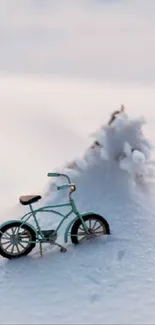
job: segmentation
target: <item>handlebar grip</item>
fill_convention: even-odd
[[[70,188],[72,193],[74,190],[75,192],[76,188],[75,184],[70,183],[68,184],[64,184],[57,187],[57,190],[61,190]]]
[[[60,173],[48,173],[47,176],[50,177],[59,177],[60,175]]]
[[[60,190],[66,189],[70,187],[70,185],[68,184],[63,184],[65,185],[58,186],[57,189]]]

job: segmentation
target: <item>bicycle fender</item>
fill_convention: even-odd
[[[21,224],[26,224],[28,226],[36,233],[36,230],[31,224],[18,219],[12,219],[14,220],[10,220],[5,222],[0,225],[0,230],[3,226],[11,224],[13,222],[17,222]]]
[[[68,241],[68,233],[70,229],[74,223],[75,221],[79,219],[78,215],[77,217],[74,218],[68,225],[65,232],[64,237],[64,242],[67,243]],[[90,211],[88,212],[80,213],[81,218],[82,217],[86,216],[90,214],[94,214],[96,213]]]

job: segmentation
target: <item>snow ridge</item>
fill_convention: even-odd
[[[90,147],[85,151],[82,157],[78,158],[71,162],[67,164],[59,171],[62,172],[62,171],[71,175],[76,175],[80,174],[84,172],[89,168],[95,167],[98,163],[102,164],[103,168],[106,168],[107,164],[116,167],[126,173],[134,179],[141,178],[144,180],[145,178],[150,176],[154,176],[154,167],[151,160],[151,156],[153,149],[153,145],[147,139],[143,132],[143,127],[146,123],[145,118],[141,116],[137,118],[130,118],[127,114],[123,105],[122,105],[120,109],[112,113],[110,118],[107,124],[103,126],[93,134],[94,141]],[[60,183],[60,180],[53,184]]]

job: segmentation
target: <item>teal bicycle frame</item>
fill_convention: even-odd
[[[55,177],[62,176],[67,178],[68,183],[58,186],[55,184],[58,190],[69,189],[69,201],[65,203],[49,205],[44,205],[35,209],[34,208],[33,204],[37,202],[41,199],[41,195],[24,195],[19,198],[20,203],[23,205],[29,205],[30,211],[28,212],[19,219],[6,221],[0,225],[0,254],[4,257],[9,258],[24,256],[30,253],[38,242],[40,246],[40,255],[43,256],[42,244],[47,243],[59,247],[61,252],[65,252],[68,250],[57,241],[58,234],[61,227],[64,222],[71,214],[75,215],[68,223],[64,230],[64,243],[68,242],[69,236],[72,243],[77,244],[81,241],[77,238],[82,234],[84,234],[83,238],[87,239],[91,239],[101,234],[110,234],[110,230],[108,222],[102,216],[90,211],[84,213],[80,213],[77,208],[74,200],[72,197],[72,193],[76,190],[76,186],[71,181],[68,175],[56,173],[48,173],[48,177]],[[36,215],[42,213],[51,213],[61,217],[60,222],[56,225],[55,229],[41,229],[40,222],[40,215],[38,219]],[[59,209],[61,208],[69,208],[62,213]],[[91,218],[95,221],[92,229],[91,227]],[[81,224],[83,227],[83,233],[79,232]],[[94,228],[98,220],[100,225],[96,228]],[[102,226],[103,232],[96,230]],[[29,223],[30,218],[33,218],[33,222]],[[85,222],[89,220],[89,227]],[[22,243],[28,244],[24,247]],[[10,247],[11,251],[7,251]],[[6,241],[2,242],[4,238]],[[11,233],[8,233],[10,229]],[[23,250],[20,250],[21,246]]]
[[[72,213],[76,215],[76,217],[71,220],[67,226],[64,235],[64,242],[67,243],[68,241],[69,230],[75,221],[80,218],[84,228],[87,233],[89,233],[88,228],[86,224],[83,219],[83,216],[89,215],[90,213],[93,214],[93,212],[80,213],[77,209],[74,199],[71,196],[72,192],[74,192],[76,188],[74,184],[72,184],[68,175],[64,174],[52,173],[48,173],[49,178],[50,177],[55,177],[62,176],[67,178],[69,184],[65,184],[57,187],[58,190],[70,188],[69,197],[69,201],[68,203],[60,204],[55,205],[43,206],[37,209],[33,209],[32,204],[29,204],[30,210],[31,211],[27,213],[19,220],[11,220],[4,223],[3,222],[3,226],[10,223],[15,222],[20,222],[20,226],[19,229],[25,224],[32,228],[36,235],[36,241],[34,242],[39,242],[40,244],[43,242],[47,242],[47,238],[45,237],[44,232],[41,228],[37,219],[37,213],[51,212],[61,217],[62,219],[59,223],[57,227],[54,231],[52,235],[54,238],[54,235],[58,233],[59,230],[64,222]],[[55,210],[56,208],[60,208],[63,207],[71,207],[70,211],[66,214],[64,214],[60,212]],[[36,228],[31,224],[27,222],[31,217],[33,217],[35,224]],[[18,236],[18,233],[15,235]],[[33,241],[30,242],[33,243]]]
[[[33,209],[31,203],[30,206],[30,212],[29,212],[20,219],[24,221],[20,223],[22,224],[26,223],[32,216],[36,225],[37,231],[37,235],[39,235],[43,241],[45,238],[38,221],[36,216],[38,212],[39,213],[46,212],[50,212],[60,216],[62,219],[59,223],[55,230],[55,233],[57,233],[66,219],[73,213],[77,216],[68,224],[64,236],[64,242],[66,243],[68,240],[68,234],[69,230],[74,222],[79,218],[80,218],[82,223],[85,230],[86,231],[88,232],[88,230],[87,226],[83,220],[83,216],[89,214],[90,214],[90,212],[84,213],[81,214],[77,209],[75,203],[73,199],[70,199],[70,202],[68,203],[53,205],[40,207],[39,209]],[[60,212],[55,210],[56,208],[60,208],[63,207],[71,207],[71,210],[66,214],[64,214]],[[36,229],[34,229],[35,231],[36,233]],[[54,232],[53,235],[54,237]]]

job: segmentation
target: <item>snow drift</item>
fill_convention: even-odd
[[[66,266],[72,280],[75,276],[78,283],[79,291],[77,287],[71,301],[67,298],[71,307],[67,314],[62,309],[58,321],[64,323],[73,321],[73,313],[76,314],[76,323],[123,324],[137,324],[154,323],[155,316],[154,305],[154,273],[155,261],[154,257],[155,233],[154,175],[153,150],[153,146],[147,138],[144,131],[145,118],[141,117],[134,119],[129,117],[123,109],[108,122],[93,134],[93,144],[84,152],[82,156],[58,170],[68,173],[77,186],[75,197],[79,210],[83,211],[92,210],[104,216],[110,224],[111,234],[106,243],[102,238],[98,241],[77,247],[68,246],[69,255],[65,256],[66,262],[63,261],[62,270]],[[66,200],[68,195],[67,191],[56,194],[55,186],[63,182],[62,178],[50,184],[47,201],[51,202]],[[54,218],[49,217],[46,221],[51,228],[58,221]],[[58,322],[56,316],[52,316],[53,322]],[[69,260],[70,253],[73,259]],[[64,280],[65,284],[69,282]]]
[[[147,138],[143,129],[146,123],[144,117],[130,118],[122,106],[119,111],[112,113],[110,120],[106,124],[101,126],[93,135],[93,141],[91,146],[84,152],[82,156],[67,164],[63,167],[55,170],[56,171],[67,173],[71,179],[77,186],[77,190],[74,196],[78,203],[78,206],[81,211],[92,210],[101,214],[108,220],[114,236],[117,234],[117,221],[121,225],[121,229],[125,229],[127,223],[135,223],[137,211],[142,208],[142,216],[146,211],[150,210],[150,206],[154,205],[154,175],[155,173],[153,157],[154,149],[153,145]],[[60,177],[55,180],[51,180],[48,189],[44,198],[45,203],[58,202],[67,200],[68,194],[67,190],[58,193],[57,186],[63,183],[64,179]],[[50,228],[58,220],[49,216],[48,222]],[[124,215],[129,216],[129,219],[124,219]],[[145,201],[145,208],[142,207]]]
[[[135,182],[139,177],[146,181],[146,178],[154,175],[153,161],[151,159],[153,151],[153,145],[144,134],[143,127],[146,123],[145,117],[131,118],[127,115],[123,105],[120,110],[113,112],[109,121],[93,134],[94,141],[90,147],[86,150],[81,158],[78,158],[64,166],[63,170],[72,175],[76,175],[80,174],[83,178],[83,173],[87,171],[91,168],[93,168],[93,172],[95,177],[95,171],[101,164],[103,181],[106,177],[110,181],[112,175],[120,173],[122,178],[124,174],[128,174]],[[60,180],[58,180],[59,184]]]
[[[151,176],[151,184],[148,176],[153,175],[154,167],[151,157],[154,149],[143,132],[144,118],[131,119],[125,112],[121,111],[105,125],[95,132],[92,144],[81,156],[58,169],[68,173],[77,186],[75,197],[79,211],[93,210],[105,216],[111,228],[111,234],[105,242],[102,238],[98,240],[74,247],[73,245],[67,245],[68,252],[62,256],[56,248],[45,247],[43,259],[39,255],[38,249],[34,250],[31,255],[18,261],[9,262],[2,260],[0,265],[2,277],[0,292],[2,297],[1,306],[0,322],[4,324],[44,324],[117,324],[154,324],[155,315],[154,302],[154,278],[155,260],[154,256],[155,238],[155,229],[154,178]],[[51,181],[47,192],[43,197],[43,201],[51,203],[66,200],[68,195],[67,190],[59,192],[55,191],[55,185],[65,180],[59,178],[57,182]],[[54,228],[58,218],[50,215],[39,219],[44,227]],[[63,230],[58,239],[63,241]]]

